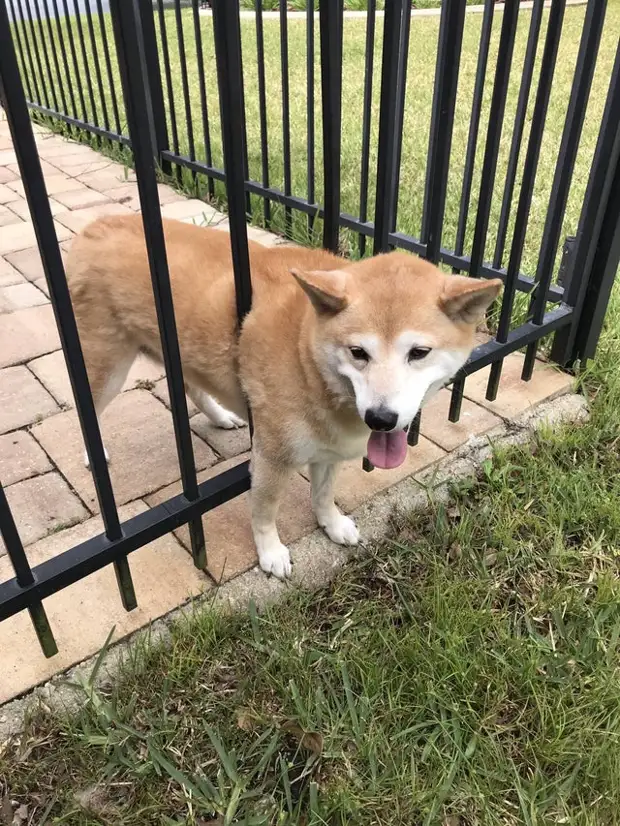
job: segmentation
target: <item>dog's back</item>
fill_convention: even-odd
[[[160,344],[142,218],[137,216],[106,216],[88,225],[74,240],[67,259],[66,271],[94,397],[104,397],[103,406],[116,393],[137,353],[142,350],[160,359]],[[244,404],[237,376],[237,323],[234,280],[229,236],[226,232],[165,219],[163,225],[178,334],[186,379],[214,395],[231,410],[240,411]],[[284,305],[292,298],[304,307],[299,290],[290,274],[291,266],[329,270],[340,260],[325,251],[283,247],[267,248],[250,240],[249,244],[253,290],[253,307],[265,302],[272,306]],[[295,323],[288,310],[288,322]]]

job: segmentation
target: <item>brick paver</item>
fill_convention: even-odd
[[[71,211],[67,211],[59,215],[57,220],[74,233],[78,233],[88,225],[98,218],[108,215],[121,215],[132,214],[132,211],[127,207],[121,204],[111,202],[87,208]]]
[[[31,247],[36,246],[36,237],[33,225],[31,221],[20,221],[20,222],[11,226],[0,227],[0,255],[4,255]],[[73,233],[64,226],[56,221],[54,221],[54,226],[56,231],[56,235],[59,242],[70,239]]]
[[[44,417],[58,412],[58,407],[54,400],[27,368],[23,366],[15,366],[0,370],[0,433],[5,433],[30,424]],[[2,334],[0,329],[0,340],[2,340]]]
[[[17,284],[24,283],[24,280],[21,274],[4,258],[0,257],[0,288],[10,286]]]
[[[46,304],[49,300],[37,287],[29,283],[24,283],[0,288],[0,308],[3,304],[5,313]]]
[[[46,353],[59,349],[60,342],[51,304],[0,315],[0,368],[7,366],[23,363]]]
[[[29,544],[42,538],[51,532],[70,526],[87,518],[89,513],[57,472],[49,472],[8,486],[5,492],[16,523],[19,525],[20,535],[24,544]],[[4,547],[0,538],[0,555],[3,551]]]
[[[0,479],[4,486],[9,486],[24,479],[44,473],[53,469],[48,457],[38,444],[29,433],[23,430],[17,430],[0,436]]]
[[[23,220],[7,206],[0,206],[0,228],[8,227],[19,223]]]
[[[5,256],[5,260],[15,269],[28,280],[34,282],[44,278],[44,271],[39,251],[37,247],[30,247],[13,253],[10,253]],[[66,257],[66,253],[61,252],[63,259]]]

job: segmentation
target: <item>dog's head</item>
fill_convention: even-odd
[[[405,460],[406,447],[404,430],[412,421],[426,399],[449,381],[465,363],[474,346],[476,327],[490,304],[498,295],[502,285],[501,280],[481,280],[444,274],[435,266],[412,255],[396,252],[355,263],[337,271],[292,272],[314,307],[312,326],[313,349],[318,368],[331,391],[344,403],[354,404],[360,417],[373,432],[369,440],[368,455],[376,466],[393,467]]]

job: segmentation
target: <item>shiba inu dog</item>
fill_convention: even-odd
[[[312,505],[318,522],[335,543],[354,545],[360,539],[354,522],[334,504],[334,479],[339,462],[367,455],[376,468],[396,468],[407,456],[406,430],[425,401],[452,378],[466,361],[474,345],[476,326],[501,289],[502,282],[446,275],[430,263],[406,253],[394,252],[352,263],[325,251],[286,246],[267,248],[250,241],[253,305],[238,334],[229,236],[223,232],[168,220],[164,226],[174,302],[187,394],[215,425],[228,429],[243,425],[249,402],[255,427],[252,461],[251,520],[260,566],[281,579],[291,574],[290,552],[280,541],[275,522],[280,498],[294,470],[310,467]],[[92,390],[99,416],[120,390],[138,352],[162,359],[141,216],[108,216],[91,223],[73,242],[66,268]]]

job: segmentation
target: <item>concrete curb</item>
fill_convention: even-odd
[[[441,8],[430,8],[426,9],[412,9],[411,14],[412,18],[421,17],[437,17],[441,15]],[[364,11],[344,11],[344,19],[365,19],[368,13]],[[306,20],[306,11],[288,11],[287,16],[288,20]],[[263,20],[279,19],[280,11],[263,11]],[[467,13],[479,14],[484,12],[484,4],[470,6],[466,8]],[[254,19],[255,12],[248,10],[240,10],[240,19]],[[532,10],[534,0],[526,0],[521,3],[520,11]],[[577,6],[586,5],[588,0],[566,0],[566,6]],[[199,14],[205,16],[212,16],[212,11],[208,9],[200,9]],[[495,12],[503,12],[505,3],[498,3],[495,8]],[[384,11],[377,10],[376,17],[384,17]],[[544,7],[549,9],[552,0],[546,0]],[[315,11],[315,19],[319,20],[319,14]]]
[[[428,491],[432,489],[433,501],[448,499],[449,483],[474,475],[481,462],[490,455],[495,447],[527,443],[539,427],[584,422],[588,417],[588,406],[584,397],[574,394],[566,394],[538,406],[512,421],[503,423],[490,433],[471,439],[459,449],[428,469],[419,482],[408,477],[363,505],[353,515],[367,544],[383,537],[398,513],[425,508],[428,503]],[[257,567],[219,588],[215,593],[210,592],[174,610],[166,616],[115,644],[105,653],[97,678],[97,684],[108,683],[115,678],[132,647],[146,643],[164,642],[170,637],[170,624],[193,610],[212,607],[224,611],[246,610],[251,600],[261,609],[283,597],[292,586],[314,589],[327,585],[354,553],[363,553],[363,549],[347,549],[334,544],[318,529],[290,546],[295,564],[291,585],[265,576]],[[78,710],[86,696],[70,685],[88,682],[98,657],[92,657],[23,696],[0,707],[0,747],[7,738],[19,733],[29,713],[38,708],[50,713]]]

